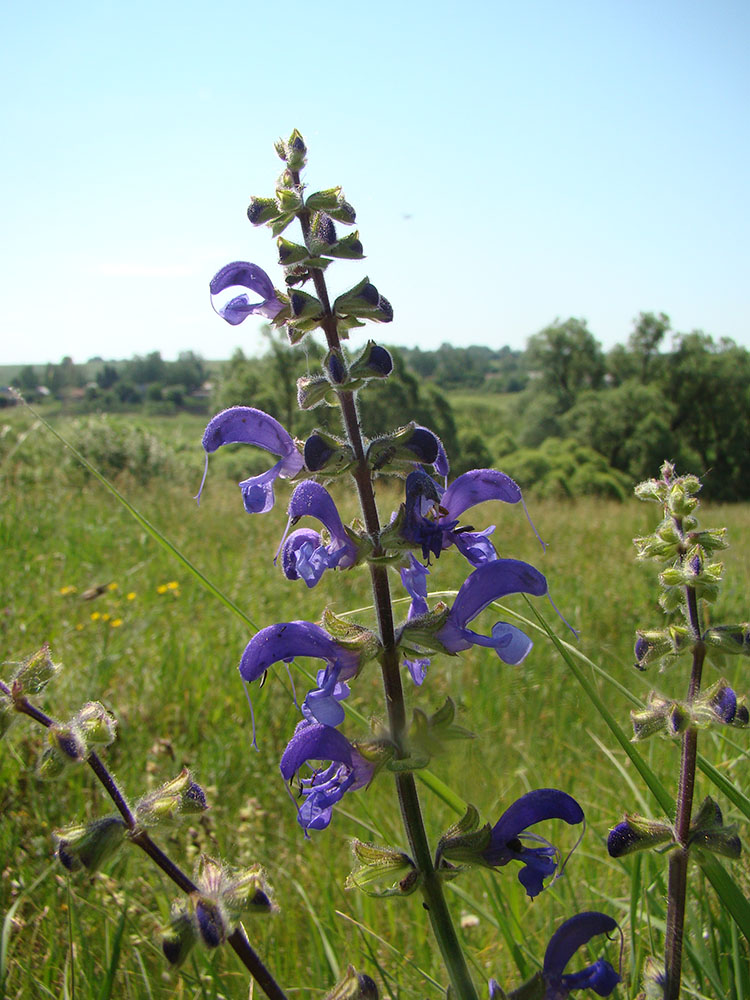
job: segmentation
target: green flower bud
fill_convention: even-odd
[[[153,826],[162,821],[174,820],[181,816],[203,812],[208,808],[203,790],[193,779],[190,770],[184,767],[177,777],[165,783],[159,788],[140,799],[133,812],[139,825],[145,827]]]
[[[388,301],[381,296],[376,287],[369,282],[369,278],[364,278],[359,283],[336,299],[333,306],[333,312],[338,316],[352,316],[358,318],[364,318],[380,322],[390,322],[393,318],[393,310]]]
[[[61,864],[71,872],[84,868],[90,872],[96,871],[119,850],[123,842],[127,828],[123,820],[118,816],[111,816],[95,820],[89,823],[75,825],[54,831],[54,835],[57,841],[56,852]]]
[[[354,839],[352,843],[352,849],[359,866],[348,875],[345,882],[345,888],[358,888],[368,895],[379,896],[402,895],[401,883],[405,877],[415,871],[414,862],[407,854],[387,848],[382,848]],[[393,884],[387,889],[371,889],[366,887],[386,879]]]
[[[732,625],[723,625],[711,627],[704,632],[703,641],[714,650],[723,653],[735,655],[750,655],[750,623],[746,622]]]
[[[308,196],[305,200],[305,207],[311,212],[329,212],[337,207],[341,199],[342,188],[339,186],[315,192]]]
[[[443,858],[463,864],[483,864],[482,852],[488,847],[491,836],[491,827],[489,823],[480,827],[478,810],[470,803],[462,819],[448,829],[440,838],[436,851],[436,866]]]
[[[651,820],[636,814],[626,814],[623,820],[609,831],[607,846],[608,852],[611,857],[617,858],[643,850],[650,849],[665,844],[674,842],[674,831],[670,824],[661,821]]]
[[[247,215],[250,222],[256,226],[264,224],[276,219],[280,213],[279,203],[273,198],[264,198],[252,197],[251,202],[247,210]]]
[[[32,654],[21,663],[12,678],[11,687],[14,698],[32,696],[40,693],[59,670],[61,665],[52,662],[49,644],[44,644],[39,650]]]
[[[98,702],[89,702],[84,705],[74,718],[73,723],[83,735],[87,744],[96,744],[108,746],[115,740],[117,724],[115,717],[110,713]]]
[[[368,975],[361,973],[357,973],[353,966],[349,965],[345,975],[326,996],[325,1000],[378,1000],[379,994],[375,983]]]
[[[229,911],[239,920],[242,913],[249,911],[256,913],[267,913],[272,911],[273,907],[270,888],[267,882],[263,868],[257,864],[244,869],[226,869],[224,873],[224,883],[222,893],[222,897]]]
[[[279,255],[279,263],[283,266],[290,266],[306,260],[311,255],[307,247],[290,241],[282,237],[277,237],[277,244]]]
[[[336,399],[335,395],[332,391],[331,384],[324,375],[316,376],[305,375],[297,379],[297,398],[300,409],[307,410],[323,404],[330,405],[335,405]]]
[[[47,738],[51,746],[72,763],[82,763],[88,755],[88,749],[83,735],[74,721],[67,724],[53,724],[47,731]]]
[[[324,252],[329,256],[340,259],[364,259],[363,247],[359,237],[359,231],[355,232],[346,236],[327,248]]]
[[[697,847],[710,852],[735,859],[741,855],[741,843],[737,833],[737,825],[725,826],[721,810],[717,803],[709,797],[705,797],[691,825],[688,840],[688,844],[693,847]]]
[[[290,291],[290,298],[291,316],[294,323],[307,320],[316,319],[318,320],[322,318],[324,310],[321,301],[314,296],[297,289]]]
[[[339,475],[351,467],[354,463],[355,459],[353,451],[349,444],[323,431],[316,430],[305,440],[304,451],[305,465],[310,472],[323,472],[327,475]]]

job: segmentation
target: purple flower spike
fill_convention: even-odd
[[[596,911],[588,911],[576,915],[562,924],[552,936],[545,953],[543,965],[543,976],[546,988],[543,1000],[565,1000],[572,990],[591,989],[600,997],[609,996],[622,978],[603,957],[577,973],[564,974],[564,969],[577,950],[599,935],[612,933],[618,929],[618,924],[613,918]]]
[[[332,540],[326,546],[318,533],[305,529],[294,532],[282,544],[282,568],[288,579],[303,578],[308,587],[316,586],[326,569],[348,569],[355,563],[357,558],[357,547],[348,535],[331,496],[325,488],[313,481],[306,481],[299,484],[292,494],[288,509],[290,524],[305,516],[311,516],[322,522],[327,529]]]
[[[358,789],[369,783],[375,771],[375,765],[365,760],[339,731],[330,726],[310,723],[304,720],[298,726],[281,759],[280,768],[285,781],[290,781],[303,765],[311,761],[331,761],[329,768],[314,771],[311,777],[302,779],[301,795],[306,799],[298,811],[298,821],[305,831],[323,829],[329,825],[333,807],[346,792]]]
[[[359,654],[340,645],[326,632],[314,623],[303,621],[293,621],[269,626],[261,630],[251,639],[242,655],[239,668],[243,680],[250,682],[259,679],[268,668],[278,661],[290,663],[298,656],[306,656],[325,660],[337,674],[337,680],[344,681],[354,676],[359,668]]]
[[[277,477],[292,478],[304,468],[304,459],[297,449],[293,438],[277,420],[264,412],[250,407],[237,406],[222,411],[209,422],[203,436],[203,447],[206,453],[206,468],[196,500],[200,498],[207,472],[208,456],[224,444],[243,443],[257,446],[278,456],[280,460],[267,472],[239,483],[247,513],[264,513],[272,508],[275,500],[273,486]]]
[[[246,262],[233,262],[222,268],[210,281],[210,290],[213,309],[231,325],[239,325],[250,315],[259,315],[268,319],[274,319],[283,308],[282,302],[277,298],[273,284],[266,272],[256,265]],[[237,288],[246,288],[261,296],[261,301],[252,303],[247,293],[231,294]],[[231,290],[228,296],[221,294]]]
[[[532,641],[520,630],[506,622],[497,622],[493,627],[491,637],[479,635],[466,627],[468,623],[492,603],[514,593],[526,593],[537,597],[547,593],[547,583],[545,577],[532,566],[522,561],[509,559],[496,559],[479,567],[472,572],[458,591],[445,624],[436,636],[448,652],[455,653],[477,645],[494,648],[497,654],[504,662],[514,665],[521,663],[532,647]]]
[[[532,899],[544,889],[544,878],[556,874],[560,861],[560,850],[538,835],[526,832],[528,827],[550,819],[561,819],[571,825],[584,822],[584,813],[577,801],[566,793],[556,789],[544,788],[527,793],[517,800],[506,810],[492,829],[490,843],[482,853],[485,862],[492,867],[501,867],[512,861],[519,861],[523,866],[517,877]],[[523,840],[543,844],[543,847],[525,847]],[[563,864],[556,878],[562,873]]]

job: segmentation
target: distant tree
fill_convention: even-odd
[[[103,368],[97,373],[96,378],[97,385],[104,390],[111,388],[118,380],[119,376],[116,366],[109,364],[105,364]]]
[[[207,374],[205,366],[201,357],[191,351],[179,353],[177,362],[168,365],[168,378],[169,384],[182,386],[187,394],[192,393],[201,387],[206,380]]]
[[[600,344],[588,329],[585,321],[572,318],[564,322],[557,321],[529,339],[526,352],[527,363],[530,371],[537,376],[539,386],[556,398],[561,412],[570,409],[579,393],[585,389],[597,389],[602,386],[605,372],[604,358]]]
[[[26,365],[20,371],[12,383],[23,392],[30,393],[36,390],[39,384],[39,377],[32,366]]]
[[[635,328],[628,339],[628,346],[636,361],[641,382],[645,384],[650,378],[654,359],[665,336],[672,326],[669,317],[664,313],[641,312],[635,323]]]

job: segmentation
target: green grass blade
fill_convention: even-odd
[[[98,996],[98,1000],[110,1000],[112,993],[115,978],[119,963],[121,953],[122,941],[126,922],[127,912],[127,905],[123,905],[123,907],[115,934],[112,946],[112,953],[106,975],[99,992]]]
[[[527,604],[533,612],[543,630],[556,647],[560,655],[609,728],[617,741],[628,756],[665,813],[671,817],[674,813],[674,800],[615,719],[588,678],[566,649],[563,643],[553,632],[544,618],[527,598]]]
[[[43,417],[26,403],[24,404],[49,432],[69,450],[76,458],[116,499],[133,518],[158,544],[175,558],[201,585],[209,593],[235,614],[245,624],[257,632],[261,628],[226,595],[221,591],[155,526],[146,518],[123,496],[109,479],[101,473],[60,433]]]
[[[704,854],[700,862],[702,868],[712,885],[723,905],[731,915],[746,939],[750,942],[750,902],[743,894],[732,877],[718,860],[712,856]]]

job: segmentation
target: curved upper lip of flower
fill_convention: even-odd
[[[227,409],[214,416],[206,427],[202,441],[206,456],[206,464],[202,481],[196,499],[200,499],[207,472],[209,454],[226,444],[239,443],[254,445],[279,456],[279,462],[264,474],[240,482],[248,512],[264,512],[270,509],[274,504],[273,483],[277,477],[292,478],[304,468],[304,460],[297,448],[294,439],[276,419],[263,411],[248,406],[235,406]],[[247,503],[253,491],[258,492],[258,497]]]
[[[524,592],[536,596],[542,596],[547,593],[547,581],[543,574],[527,563],[513,559],[498,559],[482,565],[473,571],[463,583],[457,594],[450,611],[450,619],[455,626],[462,629],[493,602],[514,593]]]
[[[237,261],[226,265],[211,279],[210,288],[212,306],[219,315],[232,325],[237,325],[250,315],[260,315],[268,319],[274,319],[283,308],[283,304],[276,295],[272,281],[263,269],[249,262]],[[253,303],[246,292],[231,296],[221,296],[222,293],[235,288],[246,288],[261,296],[261,301]]]
[[[340,645],[319,626],[307,621],[293,621],[269,626],[259,631],[250,641],[243,652],[239,667],[242,678],[250,682],[259,678],[270,666],[279,661],[290,662],[297,656],[306,656],[322,659],[331,664],[338,672],[337,679],[343,681],[355,675],[359,666],[359,654]]]
[[[566,991],[576,988],[594,988],[600,996],[608,995],[621,978],[609,963],[601,959],[580,972],[563,977],[564,969],[575,953],[595,936],[611,933],[618,929],[618,924],[611,916],[595,911],[587,911],[578,914],[564,922],[554,933],[548,944],[543,961],[543,975],[548,984],[560,984]]]

